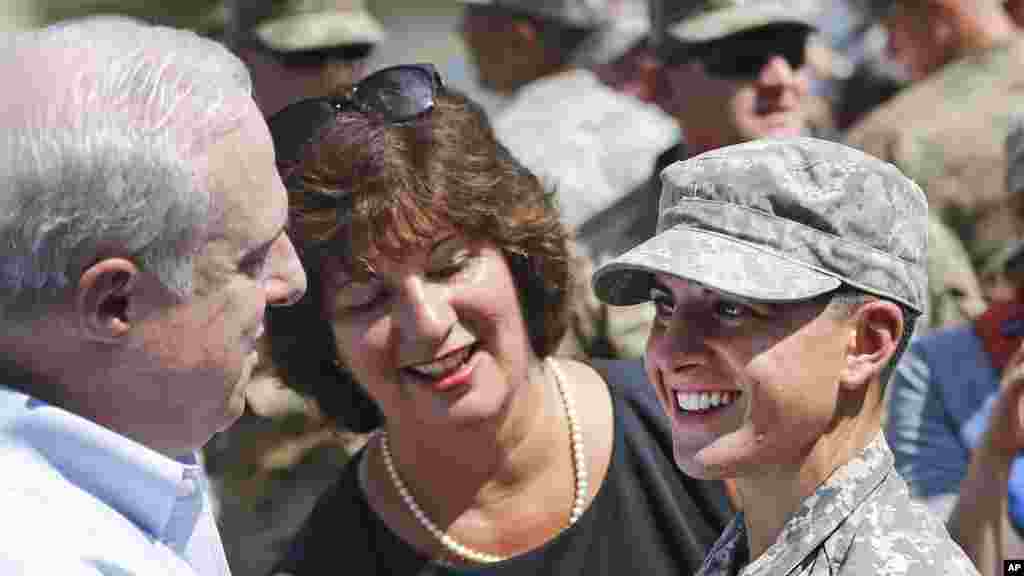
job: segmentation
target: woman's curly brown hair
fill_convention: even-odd
[[[339,257],[350,273],[358,277],[366,273],[366,262],[377,255],[399,257],[405,249],[433,240],[440,226],[450,225],[471,239],[492,241],[507,259],[519,297],[533,351],[541,358],[553,353],[566,331],[569,286],[568,235],[550,193],[496,139],[483,109],[457,91],[441,88],[432,111],[413,121],[393,125],[358,111],[341,112],[308,149],[289,178],[289,232],[309,277],[309,291],[295,306],[270,309],[268,320],[271,357],[287,385],[314,396],[326,413],[347,429],[366,432],[380,425],[380,413],[345,369],[339,367],[332,333],[323,313],[324,281],[322,273],[325,256]],[[340,198],[349,208],[338,210],[324,197]]]

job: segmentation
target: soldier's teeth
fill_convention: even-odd
[[[732,404],[738,396],[738,392],[731,392],[727,391],[721,392],[701,392],[697,393],[683,392],[676,392],[676,398],[678,406],[681,410],[695,412],[706,411],[712,408],[722,407]]]

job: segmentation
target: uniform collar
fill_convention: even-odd
[[[829,540],[841,525],[878,489],[893,470],[894,457],[880,431],[873,440],[850,461],[839,468],[808,497],[803,500],[798,510],[789,518],[775,542],[760,556],[742,569],[743,576],[759,576],[791,573],[828,540],[826,553],[831,557],[842,558],[852,543],[853,531],[842,531],[850,537]],[[741,512],[734,519],[710,551],[700,575],[727,575],[736,573],[738,565],[746,559],[746,531],[744,517]]]

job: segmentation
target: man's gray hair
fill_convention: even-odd
[[[6,84],[0,96],[0,311],[0,318],[12,321],[26,320],[52,304],[91,264],[108,257],[128,257],[184,298],[192,289],[192,259],[217,211],[209,186],[206,157],[211,144],[237,128],[254,109],[250,104],[251,81],[244,65],[221,45],[186,31],[148,25],[121,17],[95,17],[9,35],[0,60],[0,76]]]

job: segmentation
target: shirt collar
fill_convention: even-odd
[[[858,455],[838,469],[808,497],[803,500],[798,510],[788,519],[776,541],[762,554],[743,569],[742,573],[746,576],[765,574],[789,574],[825,542],[854,511],[875,492],[893,469],[894,456],[880,431],[875,437]],[[700,574],[733,574],[746,556],[746,531],[743,514],[739,513],[710,551]],[[836,543],[848,546],[850,542]]]
[[[0,385],[0,438],[30,448],[47,461],[70,481],[118,511],[148,533],[161,538],[171,520],[177,500],[187,495],[183,491],[199,489],[201,476],[195,453],[175,460],[84,418],[6,387]]]

